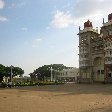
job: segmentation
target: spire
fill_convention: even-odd
[[[103,25],[104,23],[104,17],[103,19]]]

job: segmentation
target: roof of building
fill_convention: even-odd
[[[85,22],[84,25],[84,29],[82,30],[81,31],[79,27],[79,31],[78,35],[82,33],[88,32],[92,32],[98,34],[98,30],[97,29],[93,29],[93,27],[92,22],[89,21],[89,20]]]
[[[89,27],[94,27],[92,25],[92,21],[91,23],[88,19],[88,21],[84,23],[84,28]]]

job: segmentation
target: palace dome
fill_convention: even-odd
[[[88,21],[84,23],[84,28],[89,27],[94,27],[92,25],[92,21],[91,23],[88,19]]]

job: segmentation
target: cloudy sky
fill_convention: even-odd
[[[63,64],[67,66],[79,67],[78,66],[78,35],[77,37],[78,30],[78,26],[81,26],[81,29],[83,29],[83,23],[89,19],[93,22],[93,24],[94,28],[99,27],[99,29],[102,24],[102,18],[104,17],[106,23],[108,14],[112,13],[112,0],[0,0],[0,63],[6,66],[15,65],[13,66],[18,66],[24,69],[25,71],[25,75],[29,74],[31,72],[35,69],[41,66],[49,64]]]

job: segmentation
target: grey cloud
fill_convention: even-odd
[[[84,17],[95,14],[101,12],[99,13],[103,13],[101,14],[108,12],[112,10],[112,0],[79,0],[79,3],[78,1],[76,5],[75,3],[75,5],[72,11],[73,11],[73,14],[75,17],[76,18]]]

